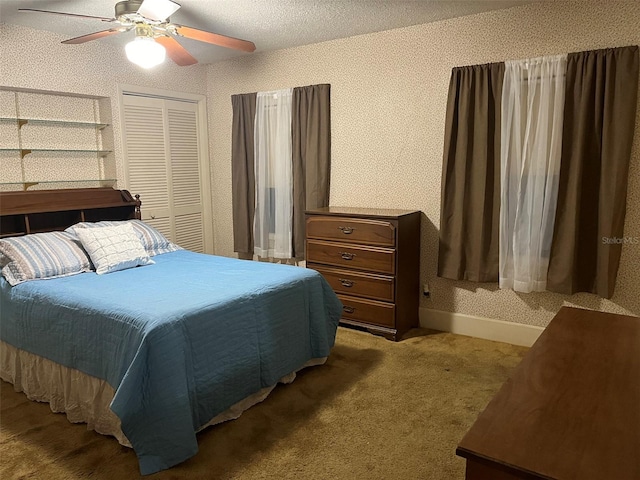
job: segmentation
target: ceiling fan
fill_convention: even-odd
[[[197,61],[174,37],[183,37],[252,53],[256,46],[251,42],[182,25],[171,23],[169,17],[180,8],[179,4],[171,0],[125,0],[115,4],[115,14],[113,18],[26,8],[17,9],[21,11],[46,13],[99,20],[119,25],[108,29],[65,40],[62,44],[79,44],[135,29],[135,39],[126,45],[125,50],[129,60],[145,68],[150,68],[163,62],[166,54],[179,66],[196,65]]]

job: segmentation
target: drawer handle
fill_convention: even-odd
[[[354,253],[344,252],[340,252],[341,258],[345,260],[351,260],[357,255]]]
[[[342,286],[349,288],[353,286],[355,283],[356,282],[346,279],[344,279],[340,278],[339,281],[340,282]]]
[[[347,227],[339,226],[338,229],[339,229],[345,234],[350,234],[356,229],[352,227]]]
[[[355,312],[355,307],[347,306],[343,306],[343,311],[346,313],[351,314]]]

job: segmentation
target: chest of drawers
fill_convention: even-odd
[[[325,207],[306,212],[306,265],[321,273],[338,295],[343,304],[342,324],[365,328],[373,333],[380,334],[392,340],[399,340],[406,331],[418,325],[420,246],[420,211],[368,209],[341,207]]]

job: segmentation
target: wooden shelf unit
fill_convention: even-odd
[[[62,230],[81,221],[118,220],[125,218],[140,218],[140,202],[138,197],[133,198],[127,190],[117,190],[110,188],[87,188],[79,189],[44,190],[0,192],[1,215],[0,220],[0,238],[49,231]]]

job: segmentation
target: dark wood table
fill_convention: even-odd
[[[559,480],[640,480],[640,318],[563,307],[551,322],[459,444],[456,453],[467,460],[466,480],[554,479]]]

